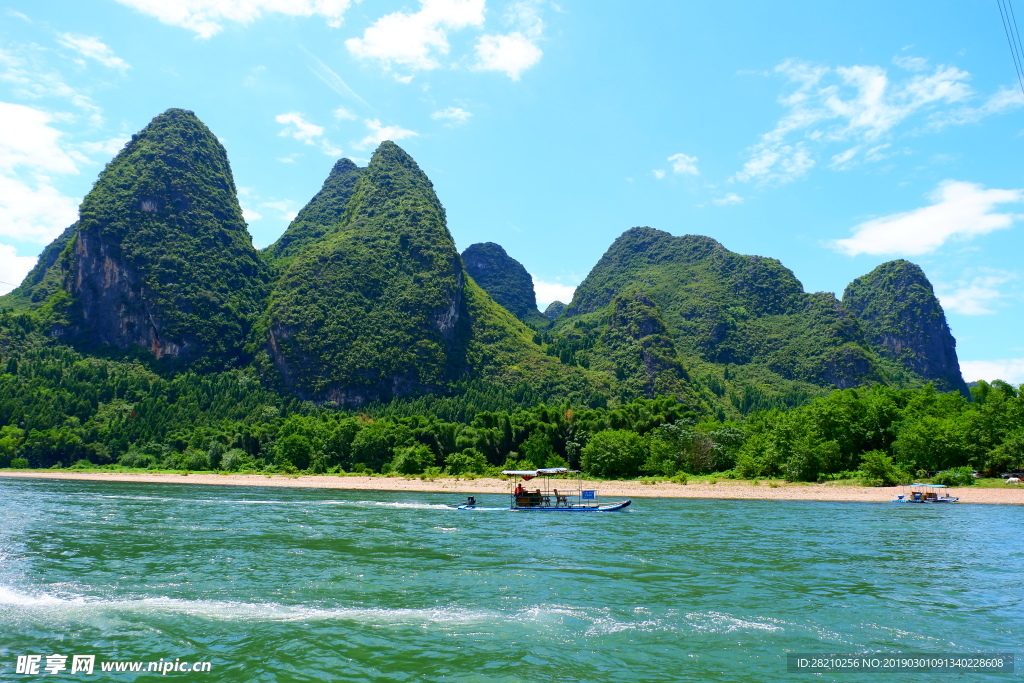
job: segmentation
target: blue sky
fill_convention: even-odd
[[[192,108],[226,145],[255,245],[272,243],[342,155],[364,164],[380,139],[393,139],[411,153],[434,182],[460,250],[478,241],[498,241],[533,274],[541,301],[567,298],[615,237],[634,225],[712,236],[734,251],[777,258],[794,271],[807,290],[841,292],[850,280],[893,258],[907,258],[923,266],[946,308],[966,379],[1024,380],[1024,181],[1021,171],[1024,101],[995,3],[845,2],[718,3],[584,0],[92,0],[88,2],[17,0],[0,5],[0,281],[18,283],[41,249],[75,218],[77,203],[126,139],[167,107]]]

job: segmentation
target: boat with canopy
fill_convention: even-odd
[[[510,476],[510,511],[525,512],[605,512],[621,510],[631,505],[631,500],[608,502],[601,502],[596,489],[584,489],[580,471],[560,467],[531,470],[504,470],[501,475]],[[474,497],[470,496],[466,503],[459,505],[457,509],[483,509],[478,506]],[[535,480],[532,489],[524,485]],[[575,475],[573,479],[566,479],[564,475]]]
[[[939,484],[928,484],[914,483],[908,487],[909,493],[900,494],[891,502],[898,503],[917,503],[921,504],[934,503],[956,503],[960,498],[952,496],[946,490],[947,486]]]

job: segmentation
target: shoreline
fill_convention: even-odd
[[[464,479],[456,478],[439,478],[429,481],[416,478],[324,475],[202,474],[40,471],[0,472],[0,477],[35,479],[233,486],[267,486],[271,487],[467,494],[508,494],[510,487],[509,481],[493,478]],[[720,480],[717,484],[695,483],[683,485],[669,482],[645,483],[638,481],[584,481],[584,487],[598,488],[603,499],[634,498],[682,498],[736,500],[770,500],[889,503],[901,487],[869,487],[828,484],[760,484]],[[1010,489],[962,487],[949,490],[962,503],[1024,505],[1024,488]]]

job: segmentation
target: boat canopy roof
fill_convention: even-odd
[[[947,488],[947,485],[937,484],[929,484],[915,483],[910,486],[920,487],[937,488]]]
[[[560,467],[556,468],[545,468],[533,470],[506,470],[502,471],[502,475],[520,477],[527,480],[540,476],[548,476],[560,474],[565,474],[571,471],[567,468]]]

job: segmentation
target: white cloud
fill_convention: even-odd
[[[685,174],[698,175],[697,162],[698,160],[696,156],[689,155],[682,153],[677,153],[668,157],[667,160],[672,163],[673,171],[676,174]]]
[[[505,35],[484,35],[478,41],[475,48],[477,58],[476,69],[483,71],[498,71],[503,72],[513,80],[519,80],[522,72],[539,62],[543,54],[541,49],[528,37],[520,32],[516,31]]]
[[[947,112],[943,112],[933,116],[930,127],[934,129],[941,129],[949,125],[961,125],[975,123],[988,116],[999,114],[1024,106],[1024,93],[1017,87],[1003,87],[977,107],[963,107]]]
[[[36,171],[60,173],[77,173],[77,168],[71,156],[66,153],[58,143],[63,133],[49,125],[53,119],[51,115],[41,110],[18,104],[0,102],[0,172],[9,172],[19,166],[28,167]]]
[[[65,196],[56,189],[44,175],[28,180],[0,174],[0,235],[44,244],[50,242],[77,219],[79,200]]]
[[[325,129],[321,126],[312,123],[306,120],[302,114],[298,112],[291,112],[283,114],[277,115],[274,121],[291,127],[287,127],[278,134],[281,136],[290,137],[310,145],[315,144],[315,139],[323,135]]]
[[[77,52],[85,58],[92,59],[107,67],[119,70],[123,72],[131,68],[126,61],[116,56],[111,48],[95,37],[85,36],[64,33],[58,35],[58,42],[63,45]]]
[[[37,258],[18,256],[14,247],[9,245],[0,243],[0,295],[6,294],[15,288],[35,265]]]
[[[905,68],[912,66],[919,71],[895,82],[882,66],[824,67],[789,60],[777,66],[773,72],[788,79],[794,90],[778,99],[787,111],[771,131],[749,150],[749,159],[731,180],[744,182],[785,183],[803,175],[814,166],[816,151],[840,144],[846,147],[844,151],[833,153],[831,167],[835,169],[849,168],[863,156],[866,161],[879,160],[884,138],[914,115],[967,101],[974,94],[967,82],[971,74],[954,67],[938,65],[929,73],[923,72],[927,65],[922,61],[904,56],[899,63]]]
[[[329,26],[340,27],[345,12],[351,4],[350,0],[117,0],[122,4],[154,17],[163,23],[184,28],[194,32],[199,38],[209,38],[221,31],[226,22],[236,22],[244,25],[262,17],[264,13],[274,13],[302,17],[321,16],[326,18]]]
[[[251,208],[245,206],[241,206],[244,220],[249,223],[260,220],[264,217],[259,212]]]
[[[418,136],[417,132],[397,126],[386,126],[382,125],[379,119],[366,119],[365,123],[370,132],[366,137],[361,140],[358,146],[363,147],[374,145],[386,140],[396,141],[404,138]]]
[[[411,14],[396,12],[381,17],[363,32],[363,36],[346,40],[345,45],[351,54],[362,59],[377,59],[389,67],[394,64],[417,70],[431,70],[441,66],[439,57],[448,54],[450,47],[447,37],[447,30],[455,30],[473,26],[483,26],[485,0],[420,0],[421,7],[419,11]]]
[[[716,198],[712,200],[712,203],[719,206],[733,205],[743,203],[744,198],[735,193],[728,193],[722,197]]]
[[[1007,359],[981,360],[977,361],[960,361],[959,365],[965,381],[970,382],[982,380],[991,381],[998,379],[1014,384],[1024,383],[1024,358],[1011,358]]]
[[[513,30],[504,34],[488,34],[480,37],[475,47],[476,57],[475,69],[482,71],[501,71],[514,80],[519,80],[522,72],[538,63],[544,54],[537,44],[541,39],[545,27],[540,15],[538,0],[519,0],[508,5],[503,21]]]
[[[65,228],[76,220],[78,200],[63,195],[53,186],[51,174],[78,174],[78,169],[74,158],[61,147],[60,142],[63,133],[51,126],[52,116],[38,109],[22,105],[0,102],[0,234],[24,240],[44,243],[53,239]]]
[[[562,284],[540,281],[534,277],[533,282],[538,305],[542,310],[548,305],[556,300],[568,304],[572,300],[576,287]]]
[[[120,152],[130,139],[126,137],[116,136],[106,140],[91,142],[80,143],[77,147],[89,154],[101,154],[107,156],[113,156]]]
[[[933,203],[928,206],[867,221],[854,227],[852,237],[833,241],[830,246],[849,255],[868,254],[894,254],[917,255],[934,251],[951,239],[963,240],[1008,227],[1023,216],[1007,213],[998,213],[993,210],[999,204],[1024,202],[1024,190],[983,189],[981,185],[946,179],[929,196]]]
[[[895,56],[892,61],[895,65],[907,71],[918,72],[926,70],[928,66],[928,61],[926,58],[907,56]]]
[[[261,207],[277,212],[279,218],[288,222],[292,221],[297,215],[295,208],[296,202],[286,199],[284,200],[265,201],[260,203]]]
[[[459,107],[448,107],[445,109],[436,111],[431,114],[432,119],[437,120],[448,121],[451,126],[464,124],[471,118],[472,113]]]
[[[275,116],[275,121],[286,126],[278,135],[285,137],[290,137],[305,144],[319,147],[324,154],[336,157],[342,155],[342,150],[329,141],[324,135],[325,128],[309,121],[299,112],[289,112]]]
[[[98,125],[103,122],[100,108],[85,94],[66,84],[60,73],[47,66],[41,61],[39,48],[7,45],[0,49],[0,83],[8,83],[12,88],[12,94],[24,99],[35,100],[49,97],[67,99],[73,105],[89,115],[91,123]]]
[[[341,96],[350,98],[366,106],[371,106],[357,93],[334,71],[330,67],[304,47],[300,45],[300,49],[309,57],[313,64],[309,66],[310,71],[320,80],[332,90]]]
[[[666,175],[666,171],[662,169],[653,169],[651,172],[654,177],[658,180],[664,179]]]
[[[337,107],[333,112],[334,117],[339,120],[354,120],[358,118],[358,116],[344,107]]]
[[[986,274],[973,277],[970,281],[962,281],[955,283],[950,287],[942,287],[950,290],[938,293],[939,300],[945,310],[965,315],[983,315],[996,313],[993,306],[1008,295],[1006,284],[1018,278],[1014,273],[985,268]]]

